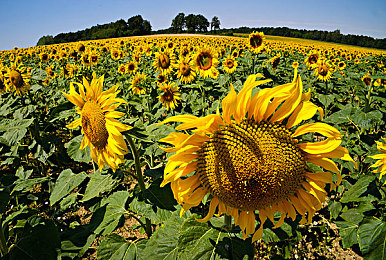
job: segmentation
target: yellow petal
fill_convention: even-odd
[[[237,101],[237,95],[232,84],[231,85],[231,89],[229,93],[227,95],[222,101],[223,119],[227,124],[230,124],[231,122],[231,117],[234,113],[236,109]]]
[[[295,133],[292,134],[292,137],[297,137],[297,136],[313,132],[319,133],[327,137],[339,138],[343,135],[334,127],[324,123],[318,122],[314,123],[308,124],[301,126],[296,129]]]
[[[298,147],[304,151],[305,152],[311,154],[318,154],[323,153],[330,152],[336,149],[341,143],[341,139],[329,138],[326,139],[326,140],[314,143],[307,142],[298,144]]]
[[[213,197],[210,203],[208,214],[202,219],[196,219],[197,221],[201,223],[206,222],[212,218],[216,209],[219,204],[219,200],[215,197]]]

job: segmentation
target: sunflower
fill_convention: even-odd
[[[231,55],[228,55],[224,60],[222,64],[223,68],[223,69],[226,73],[231,74],[235,72],[237,67],[238,63]]]
[[[163,91],[163,94],[159,95],[158,98],[159,100],[167,110],[173,110],[178,105],[177,100],[180,100],[180,94],[178,86],[177,86],[172,82],[168,82],[170,83],[165,83],[159,84],[159,88]]]
[[[18,63],[11,63],[11,67],[5,69],[7,69],[7,73],[4,74],[5,79],[5,83],[7,87],[8,91],[15,91],[17,95],[21,96],[20,95],[24,94],[30,89],[30,85],[29,83],[31,76],[31,74],[25,72],[26,68],[25,67],[24,68],[22,63],[16,64]]]
[[[98,64],[100,56],[99,52],[95,51],[97,50],[93,50],[89,53],[90,57],[90,63],[95,66],[96,65]]]
[[[54,72],[54,66],[53,64],[51,65],[46,67],[45,72],[47,73],[47,77],[48,75],[51,79],[55,79],[57,75],[58,74]]]
[[[123,56],[122,50],[121,52],[119,49],[113,48],[111,51],[111,58],[116,61],[122,58]]]
[[[175,55],[171,52],[167,50],[164,51],[156,52],[153,64],[153,66],[156,70],[165,75],[167,75],[171,73],[173,68],[175,65]]]
[[[171,182],[171,188],[178,203],[182,204],[181,215],[194,206],[198,206],[205,197],[209,198],[209,213],[200,222],[208,221],[214,214],[233,216],[235,224],[241,227],[244,238],[253,234],[252,242],[261,239],[264,223],[268,217],[276,228],[282,225],[286,217],[296,218],[296,212],[303,216],[301,224],[310,223],[315,212],[320,209],[327,193],[324,188],[329,182],[333,187],[341,182],[341,175],[335,163],[329,158],[338,158],[344,160],[353,161],[346,149],[340,146],[342,136],[338,130],[327,124],[319,122],[304,124],[296,128],[301,122],[312,118],[318,110],[323,116],[323,110],[310,102],[310,92],[303,94],[303,85],[296,69],[293,82],[271,88],[264,88],[251,98],[253,88],[272,80],[255,80],[263,75],[251,75],[247,79],[242,90],[237,94],[232,85],[229,94],[222,100],[222,116],[217,113],[200,118],[192,115],[180,115],[171,117],[159,123],[182,122],[176,129],[184,132],[173,132],[159,141],[175,146],[163,150],[175,154],[170,156],[164,170],[164,177],[161,187]],[[313,132],[325,137],[323,141],[315,142],[302,141],[301,136]],[[320,172],[312,172],[306,163],[311,163],[327,170]],[[255,230],[255,214],[259,215],[260,227]],[[276,222],[273,215],[281,212],[280,219]],[[333,177],[329,170],[337,175],[337,182],[333,183]]]
[[[188,57],[185,57],[181,56],[179,61],[178,64],[174,65],[177,70],[175,73],[179,79],[181,83],[185,84],[189,84],[195,80],[196,74],[195,70],[193,69],[194,65],[193,61]]]
[[[121,64],[118,68],[118,72],[121,74],[123,74],[127,73],[126,70],[126,65],[125,64]]]
[[[8,91],[6,90],[8,90],[6,85],[5,83],[5,79],[2,72],[2,68],[0,64],[0,95],[6,92]]]
[[[49,57],[48,53],[44,52],[43,52],[39,54],[39,57],[42,62],[47,62],[48,61],[50,57]]]
[[[337,66],[339,70],[341,70],[345,69],[346,65],[344,61],[340,61]]]
[[[135,62],[131,61],[126,65],[126,72],[131,74],[135,74],[138,68],[138,67]]]
[[[376,168],[376,169],[372,171],[375,173],[380,173],[379,180],[381,180],[383,175],[386,175],[386,143],[384,143],[376,141],[378,151],[382,153],[381,154],[377,154],[369,157],[377,160],[374,164],[369,167]],[[382,138],[383,141],[386,142],[386,138]]]
[[[320,56],[318,52],[314,51],[312,52],[310,52],[308,57],[305,58],[304,62],[306,63],[307,67],[312,69],[316,67]]]
[[[296,69],[299,67],[299,62],[295,61],[294,61],[292,65],[293,68]]]
[[[91,64],[90,56],[88,52],[83,52],[83,54],[81,56],[81,60],[82,64],[86,66],[90,66]]]
[[[213,49],[209,48],[201,48],[194,57],[194,61],[197,72],[198,73],[199,73],[201,77],[205,78],[207,77],[211,77],[215,76],[212,73],[212,68],[216,68],[219,64],[217,54]]]
[[[361,79],[367,87],[368,86],[371,84],[372,78],[368,75],[370,74],[365,74],[367,75],[364,75]]]
[[[314,76],[317,76],[318,80],[326,82],[327,81],[329,81],[332,76],[332,73],[334,70],[332,66],[329,62],[324,59],[319,59],[315,67],[314,68]]]
[[[71,82],[70,87],[69,94],[63,93],[66,98],[76,106],[77,113],[82,116],[66,126],[71,129],[81,126],[81,130],[84,135],[80,147],[83,150],[87,145],[91,150],[91,157],[94,162],[97,163],[100,171],[106,164],[114,171],[118,169],[118,165],[124,162],[123,160],[124,156],[128,151],[125,141],[121,133],[132,128],[115,119],[121,117],[126,113],[114,111],[119,105],[127,101],[116,97],[118,93],[118,85],[115,85],[109,89],[102,92],[104,76],[97,78],[94,71],[93,77],[90,83],[83,77],[83,83]],[[76,92],[75,85],[79,87],[79,93]]]
[[[143,73],[137,73],[134,77],[130,83],[130,88],[133,90],[134,94],[140,95],[138,94],[145,94],[146,92],[145,88],[143,86],[143,80],[147,79],[146,78],[146,75]]]
[[[156,79],[157,84],[161,84],[165,82],[166,82],[167,79],[165,75],[161,74],[159,74]]]
[[[249,34],[249,46],[255,53],[259,53],[263,50],[264,46],[265,37],[263,32],[251,32],[253,33]]]

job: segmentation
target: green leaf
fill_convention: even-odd
[[[137,245],[133,242],[128,242],[122,237],[116,234],[107,235],[98,247],[97,256],[98,259],[111,260],[129,260],[136,259],[137,253]]]
[[[19,177],[19,178],[24,180],[28,179],[31,174],[32,174],[33,170],[29,170],[25,171],[23,167],[24,166],[20,166],[17,170],[15,176]]]
[[[74,174],[71,169],[66,169],[61,172],[56,182],[49,199],[50,200],[50,204],[53,205],[61,199],[67,195],[74,189],[80,185],[87,177],[87,173],[83,172],[76,174]]]
[[[340,202],[334,201],[328,205],[328,208],[330,212],[333,219],[336,219],[339,215],[340,211],[341,213],[342,208],[342,204]]]
[[[84,162],[89,163],[91,160],[90,152],[91,153],[90,149],[87,145],[82,151],[80,148],[81,142],[83,138],[83,135],[78,135],[80,136],[75,137],[66,144],[65,143],[65,148],[67,148],[67,154],[75,161],[80,162]]]
[[[254,255],[254,247],[251,242],[251,238],[244,240],[237,237],[224,237],[218,244],[216,247],[215,252],[223,258],[228,259],[253,259]]]
[[[343,248],[348,248],[352,246],[357,243],[358,243],[357,235],[358,225],[352,223],[341,221],[335,221],[334,223],[338,226],[339,230],[339,233],[342,239]]]
[[[177,202],[174,198],[174,196],[169,184],[163,187],[160,187],[161,182],[162,184],[162,179],[160,178],[156,180],[143,192],[143,195],[146,200],[147,199],[152,202],[152,204],[157,206],[158,208],[170,210],[175,210],[174,204],[175,206]]]
[[[172,260],[177,259],[178,253],[178,248],[177,248],[180,231],[181,226],[185,219],[179,216],[179,212],[175,211],[170,217],[160,228],[155,231],[146,244],[146,246],[143,250],[142,254],[140,255],[140,259],[147,259]]]
[[[87,201],[93,198],[100,196],[101,193],[105,192],[110,191],[118,184],[120,180],[119,178],[113,178],[115,177],[111,174],[102,174],[98,169],[97,171],[89,175],[90,180],[88,184],[87,185],[84,195],[81,201],[82,202]]]
[[[5,189],[0,191],[0,214],[3,214],[6,210],[6,208],[8,204],[10,199],[10,195],[8,190]]]
[[[361,195],[367,190],[368,186],[376,177],[373,175],[365,175],[360,177],[358,181],[348,190],[344,193],[340,201],[340,202],[344,203],[351,202],[355,202],[360,201],[360,195]]]
[[[102,201],[101,206],[102,207],[106,204],[106,210],[102,221],[95,231],[98,234],[102,232],[102,235],[110,234],[117,226],[121,217],[127,212],[125,208],[125,204],[129,196],[129,191],[117,191],[111,195],[105,200]]]
[[[358,224],[363,220],[363,213],[359,211],[355,208],[352,208],[344,212],[340,215],[345,221],[355,224],[359,225]]]
[[[129,205],[129,210],[141,216],[147,217],[147,218],[151,219],[153,224],[159,224],[167,220],[171,217],[172,213],[171,211],[155,207],[155,209],[154,209],[152,204],[149,204],[143,201],[140,201],[136,198],[134,198],[132,202]]]
[[[76,203],[77,197],[80,194],[78,193],[71,193],[62,200],[60,201],[59,206],[60,204],[60,209],[63,211],[67,209]]]
[[[28,180],[19,179],[16,181],[15,182],[16,186],[12,189],[15,191],[29,191],[33,189],[34,187],[34,185],[42,183],[51,179],[51,177],[39,177],[41,178],[26,179]]]
[[[27,128],[33,123],[34,119],[20,119],[16,120],[6,119],[0,122],[0,132],[5,132],[1,137],[1,142],[9,146],[13,146],[23,138],[27,132]]]
[[[376,218],[368,219],[365,223],[359,226],[358,233],[358,240],[361,252],[368,255],[368,259],[385,259],[386,255],[386,223]]]
[[[32,217],[28,221],[19,240],[16,244],[11,250],[9,254],[11,260],[28,259],[57,259],[57,253],[61,246],[59,233],[54,223],[50,220],[40,218]]]
[[[216,256],[215,248],[224,237],[228,236],[228,233],[219,231],[219,230],[209,226],[208,223],[201,223],[195,220],[195,216],[191,216],[185,220],[182,226],[180,231],[180,235],[178,241],[178,259],[185,259],[190,260],[197,259],[212,259]]]

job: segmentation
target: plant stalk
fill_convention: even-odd
[[[8,248],[6,242],[5,236],[4,233],[2,220],[2,216],[0,216],[0,252],[2,257],[4,257],[8,252]]]
[[[226,215],[225,213],[224,220],[224,228],[228,231],[230,231],[232,227],[232,216]]]
[[[145,191],[146,189],[142,172],[140,164],[139,155],[139,153],[131,136],[127,135],[126,135],[132,154],[134,159],[135,165],[135,169],[137,178],[141,191]],[[144,219],[146,220],[145,227],[145,231],[148,237],[150,237],[152,234],[152,230],[151,223],[150,219],[146,218]]]

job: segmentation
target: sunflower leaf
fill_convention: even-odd
[[[66,144],[65,143],[65,148],[67,148],[67,153],[74,161],[81,162],[86,162],[86,163],[90,162],[91,158],[90,154],[91,152],[89,147],[87,145],[84,150],[80,150],[80,146],[83,138],[83,135],[78,135],[80,136],[75,137]]]
[[[98,247],[97,254],[98,259],[122,260],[128,260],[135,259],[139,254],[137,245],[133,242],[128,242],[122,237],[118,235],[113,233],[105,237]]]
[[[87,173],[83,172],[76,174],[74,174],[71,169],[66,169],[61,172],[56,182],[49,199],[50,200],[50,204],[53,205],[67,195],[74,189],[80,185],[87,177]]]

